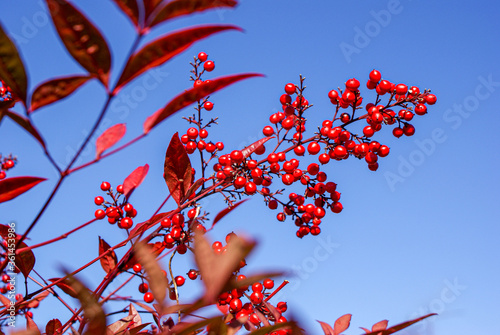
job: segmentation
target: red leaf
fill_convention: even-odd
[[[31,334],[40,335],[41,333],[37,325],[30,316],[26,315],[27,329],[28,330],[29,330]]]
[[[199,178],[201,179],[196,180],[189,188],[186,193],[182,201],[183,202],[188,199],[192,194],[196,192],[199,187],[205,182],[205,179],[203,178]]]
[[[15,265],[21,272],[26,278],[33,268],[35,264],[35,258],[34,254],[32,250],[28,250],[21,253],[16,253]],[[0,235],[4,240],[9,241],[9,244],[14,244],[8,240],[15,238],[17,242],[21,238],[16,235],[13,226],[0,224]],[[25,248],[28,246],[24,242],[20,242],[19,249]],[[0,180],[0,185],[2,182]]]
[[[248,146],[241,151],[243,155],[244,158],[246,158],[250,156],[253,152],[266,142],[272,138],[275,138],[273,137],[267,137],[259,140]]]
[[[116,254],[113,249],[113,251],[109,253],[108,253],[100,259],[100,262],[101,266],[106,273],[108,273],[115,268],[118,261]],[[101,255],[110,249],[110,245],[102,239],[99,236],[99,255]]]
[[[335,334],[333,328],[327,323],[317,320],[315,321],[319,322],[325,335],[333,335]]]
[[[16,47],[4,31],[2,26],[0,24],[0,77],[12,91],[16,97],[20,99],[26,106],[27,94],[27,78],[24,66],[20,56]]]
[[[169,2],[161,9],[148,26],[153,27],[162,22],[181,16],[203,11],[210,9],[224,7],[233,7],[237,5],[237,1],[233,0],[193,0],[189,1],[181,0],[175,0],[170,2]]]
[[[424,316],[408,321],[399,324],[391,327],[385,330],[380,331],[380,330],[373,332],[368,333],[364,335],[389,335],[408,327],[414,324],[431,316],[436,315],[438,314],[434,313],[431,313]]]
[[[352,315],[350,314],[345,314],[337,319],[334,324],[334,331],[333,335],[337,335],[348,329]]]
[[[186,29],[165,35],[149,43],[136,53],[129,59],[123,72],[119,79],[115,89],[115,94],[122,87],[136,77],[150,69],[158,66],[166,62],[185,50],[195,42],[216,33],[227,30],[239,30],[240,28],[229,25],[213,25],[211,26],[203,26]]]
[[[27,191],[39,183],[47,179],[44,178],[25,176],[20,177],[14,177],[0,180],[0,203],[13,199]]]
[[[71,285],[72,282],[67,278],[61,282],[57,283],[56,286],[60,288],[63,291],[70,296],[74,298],[76,298],[78,297],[78,293]],[[55,282],[59,280],[61,278],[52,278],[48,280],[51,282]]]
[[[116,5],[120,8],[123,13],[127,15],[136,27],[138,26],[138,22],[139,12],[138,5],[136,0],[113,0]]]
[[[96,143],[96,159],[99,159],[101,155],[104,151],[108,149],[118,142],[124,136],[126,132],[126,124],[117,124],[107,129],[97,138]]]
[[[192,167],[186,151],[177,133],[175,133],[172,138],[166,152],[164,167],[164,177],[172,197],[180,206],[181,200],[185,198],[186,191],[188,190],[192,179]]]
[[[173,211],[168,211],[170,212],[160,213],[155,215],[150,219],[144,222],[138,224],[131,230],[129,235],[130,237],[134,237],[139,235],[160,221],[164,218],[171,215]]]
[[[212,249],[211,244],[203,234],[195,234],[194,241],[194,248],[195,260],[206,288],[204,297],[204,301],[208,303],[213,303],[231,279],[234,271],[238,268],[240,263],[250,252],[255,247],[255,242],[247,240],[237,236],[233,237],[227,244],[227,251],[222,254],[216,254]]]
[[[249,199],[245,199],[243,200],[242,200],[233,205],[233,206],[226,208],[218,213],[214,219],[213,224],[212,222],[212,227],[220,220],[230,212]]]
[[[16,258],[15,263],[23,275],[27,278],[29,274],[34,267],[35,263],[35,258],[34,254],[31,249],[23,252],[16,255]],[[19,248],[24,248],[28,246],[24,243],[24,242],[20,242]]]
[[[33,92],[31,100],[30,113],[41,107],[63,99],[75,91],[82,85],[93,77],[87,76],[77,76],[63,77],[47,81],[39,85]]]
[[[150,15],[163,0],[144,0],[144,4],[145,14],[146,20]]]
[[[62,323],[57,319],[51,319],[47,324],[45,330],[47,335],[54,335],[61,334]],[[59,332],[56,331],[60,328]]]
[[[46,147],[44,141],[41,136],[31,123],[30,120],[27,119],[11,111],[4,111],[5,115],[9,117],[28,132],[41,144],[44,149],[46,149]]]
[[[149,169],[149,165],[145,164],[144,166],[141,166],[137,168],[127,177],[123,183],[123,191],[125,198],[128,198],[131,194],[143,181],[147,174]]]
[[[67,50],[78,63],[90,73],[96,76],[106,86],[108,85],[109,73],[111,66],[111,55],[107,43],[98,29],[76,8],[65,0],[46,0],[55,26],[58,33]]]
[[[384,330],[386,329],[388,324],[388,320],[383,320],[378,322],[372,326],[372,330],[370,331],[374,332],[377,331]]]
[[[212,93],[241,80],[253,77],[263,76],[259,74],[238,74],[240,75],[235,75],[218,78],[197,87],[192,88],[180,94],[173,99],[163,108],[159,110],[149,117],[148,117],[144,123],[144,133],[148,133],[151,129],[157,125],[162,121],[176,112],[182,109]]]

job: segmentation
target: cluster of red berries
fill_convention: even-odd
[[[4,179],[6,176],[6,171],[7,171],[15,166],[17,162],[17,158],[10,155],[7,157],[2,157],[1,153],[0,156],[0,180]]]
[[[191,79],[193,82],[193,87],[196,87],[204,83],[208,83],[211,80],[204,80],[206,81],[201,80],[201,75],[205,72],[212,72],[215,68],[215,64],[212,60],[208,60],[208,55],[204,52],[200,52],[196,58],[195,56],[195,64],[191,63],[194,68],[191,72],[195,75]],[[210,111],[214,105],[209,102],[208,106],[204,106],[206,110]],[[203,64],[203,69],[199,72],[199,66],[200,68]],[[205,101],[205,103],[207,102],[209,101]]]
[[[287,311],[287,306],[286,302],[278,302],[276,306],[272,306],[268,301],[275,293],[270,291],[274,288],[274,281],[270,279],[266,279],[262,282],[254,282],[250,287],[244,287],[225,292],[220,295],[217,302],[219,307],[223,312],[232,314],[232,316],[245,326],[246,330],[251,330],[263,326],[262,321],[259,314],[268,320],[276,324],[288,322],[282,314]],[[241,281],[247,278],[241,274],[236,276],[236,281]],[[287,334],[286,330],[283,334]]]
[[[221,142],[216,142],[215,144],[212,142],[206,142],[205,140],[208,136],[208,132],[205,128],[199,129],[195,127],[190,127],[185,134],[181,135],[181,141],[185,146],[187,153],[190,154],[194,153],[197,149],[201,151],[204,150],[210,154],[215,156],[216,152],[224,150],[224,144]]]
[[[12,101],[13,99],[12,94],[10,89],[4,82],[4,81],[0,79],[0,102],[6,101]]]
[[[124,229],[130,229],[133,225],[133,218],[137,215],[137,211],[133,206],[133,205],[125,201],[120,201],[121,195],[123,195],[123,185],[118,185],[116,188],[116,194],[113,190],[109,182],[103,181],[100,186],[101,190],[108,193],[112,200],[111,202],[106,201],[102,196],[96,196],[94,200],[95,204],[104,208],[95,210],[95,218],[100,220],[107,217],[110,224],[114,224],[117,223],[118,227]]]
[[[188,247],[192,240],[194,231],[198,231],[204,233],[206,229],[202,222],[204,221],[204,216],[200,216],[199,213],[200,207],[193,207],[187,211],[187,221],[183,213],[176,213],[171,216],[163,218],[160,222],[164,235],[163,244],[167,249],[171,249],[175,247],[176,252],[180,254],[186,254]]]
[[[322,230],[318,227],[328,208],[332,213],[340,213],[343,208],[335,183],[327,180],[326,172],[320,171],[320,165],[325,165],[334,160],[343,160],[352,156],[364,160],[372,171],[378,170],[378,157],[386,157],[391,150],[388,146],[371,139],[383,126],[397,124],[393,132],[396,137],[414,135],[415,127],[409,123],[415,114],[424,115],[427,111],[426,105],[433,105],[437,97],[425,89],[422,93],[418,87],[392,83],[382,78],[380,72],[373,70],[369,75],[367,88],[376,90],[377,96],[374,103],[368,103],[365,107],[367,113],[357,116],[356,112],[363,108],[359,81],[354,78],[347,80],[344,89],[332,90],[327,95],[336,108],[332,118],[324,120],[313,137],[305,139],[306,123],[305,112],[312,106],[304,96],[304,78],[301,76],[299,85],[289,83],[284,86],[285,93],[280,96],[282,110],[271,115],[269,119],[271,125],[263,127],[263,135],[267,137],[276,136],[277,144],[275,150],[259,161],[252,158],[252,154],[263,155],[266,151],[264,144],[256,147],[251,153],[236,149],[227,154],[219,154],[225,145],[221,142],[208,146],[205,141],[208,133],[201,123],[201,116],[187,119],[192,123],[196,123],[198,128],[190,127],[182,139],[188,153],[206,150],[212,155],[209,161],[218,154],[218,160],[213,166],[216,180],[233,186],[231,188],[223,187],[223,191],[233,196],[261,194],[270,209],[283,208],[277,215],[278,221],[283,221],[290,216],[298,228],[296,235],[301,238],[307,234],[318,235]],[[291,193],[287,202],[280,201],[276,196],[280,191],[272,193],[269,187],[277,177],[285,187],[298,182],[305,186],[304,195]],[[306,154],[317,156],[318,163],[311,163],[304,169],[299,168],[300,158]],[[364,118],[368,124],[360,134],[346,128],[351,124]],[[197,68],[205,58],[201,52],[192,72],[198,76],[190,79],[203,82]],[[380,103],[383,95],[390,97],[385,104]],[[297,158],[286,157],[291,150]],[[285,149],[279,149],[282,144],[289,144]],[[202,161],[202,168],[206,167],[209,163]],[[313,198],[310,203],[305,202],[307,198]],[[202,108],[198,108],[200,116]],[[350,108],[350,112],[342,110]],[[401,109],[396,113],[395,108]]]

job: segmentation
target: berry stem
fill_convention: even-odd
[[[284,280],[282,284],[277,288],[267,297],[263,300],[267,302],[268,301],[275,295],[285,286],[290,282],[288,280]]]

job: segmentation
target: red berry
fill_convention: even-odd
[[[240,150],[233,150],[230,155],[232,162],[236,163],[237,164],[241,163],[243,160],[244,159],[243,154]]]
[[[185,281],[185,278],[182,276],[176,276],[175,279],[176,285],[179,287],[183,285],[184,285]]]
[[[339,202],[335,202],[331,207],[331,211],[335,213],[340,213],[343,209],[343,207],[341,203]]]
[[[432,105],[436,103],[437,99],[437,97],[433,94],[429,94],[425,96],[425,101],[426,99],[427,104]]]
[[[203,106],[206,109],[204,110],[211,111],[213,108],[214,104],[212,102],[208,101],[206,101]]]
[[[0,180],[5,178],[6,176],[6,175],[5,171],[1,170],[3,171],[0,171]]]
[[[192,280],[195,280],[198,276],[198,274],[196,270],[191,269],[187,274],[188,278]]]
[[[318,154],[321,149],[320,145],[316,142],[310,142],[307,148],[309,154],[314,155]]]
[[[404,84],[398,84],[395,89],[396,90],[396,94],[401,95],[405,95],[407,93],[408,89],[408,87]]]
[[[13,168],[15,164],[13,160],[10,159],[6,161],[3,164],[3,168],[7,170]]]
[[[357,79],[353,78],[347,81],[345,85],[347,86],[345,87],[352,91],[356,91],[359,87],[360,86],[360,82]]]
[[[215,65],[213,61],[210,60],[206,61],[203,65],[205,70],[209,72],[213,71],[215,67]]]
[[[403,131],[404,135],[409,136],[410,136],[414,135],[415,131],[415,129],[413,125],[409,124],[405,124],[403,128]]]
[[[100,187],[102,191],[107,191],[109,190],[111,186],[109,182],[102,182]]]
[[[338,100],[339,96],[338,92],[335,90],[331,90],[328,94],[328,96],[332,102]]]
[[[138,288],[139,292],[142,293],[146,293],[148,291],[149,287],[147,283],[141,283]]]
[[[289,83],[285,85],[285,92],[290,95],[294,93],[295,93],[296,89],[296,87],[293,83]]]
[[[143,298],[146,303],[152,303],[154,300],[153,294],[150,292],[148,292],[144,294],[144,298]]]
[[[134,263],[133,269],[135,273],[136,271],[136,273],[141,271],[142,269],[142,268],[141,264],[137,264],[139,263],[135,264]]]
[[[270,126],[266,126],[263,128],[263,132],[264,136],[268,137],[274,134],[274,129]]]
[[[280,97],[280,101],[282,105],[290,104],[292,99],[290,95],[286,94],[282,94]]]
[[[321,164],[327,164],[330,160],[330,156],[328,154],[324,153],[320,155],[319,155],[318,159]]]
[[[180,254],[185,254],[187,251],[187,246],[184,244],[179,244],[176,249],[176,252]]]
[[[106,215],[105,211],[101,209],[99,209],[95,211],[95,218],[99,220],[103,219]]]
[[[95,197],[94,201],[96,205],[100,205],[104,202],[104,198],[102,196],[99,196]]]
[[[240,299],[239,298],[235,298],[230,301],[229,305],[231,313],[234,313],[232,314],[239,312],[242,308],[242,303]]]
[[[203,85],[204,82],[203,81],[198,79],[199,80],[195,80],[193,84],[193,87],[199,87],[199,86]]]
[[[245,185],[245,193],[249,195],[251,195],[255,193],[257,189],[257,187],[255,183],[253,182],[247,182]]]
[[[133,225],[133,220],[131,218],[127,217],[126,217],[119,221],[119,227],[123,229],[130,229]]]
[[[298,145],[298,146],[294,148],[294,153],[298,156],[303,156],[305,152],[305,150],[304,146],[300,145]]]
[[[404,133],[402,128],[398,127],[393,129],[393,135],[398,138],[402,136],[403,134]]]
[[[258,305],[262,303],[264,297],[262,293],[260,292],[253,292],[250,296],[250,300],[254,305]]]
[[[193,127],[190,127],[187,131],[186,133],[189,139],[193,140],[197,138],[199,133],[197,128]]]
[[[381,74],[380,72],[376,70],[372,70],[369,75],[369,77],[370,81],[375,82],[379,82],[381,78]]]
[[[378,155],[381,157],[385,157],[389,154],[390,150],[390,148],[389,147],[385,145],[381,145],[378,151]]]
[[[267,289],[272,289],[274,286],[274,281],[271,279],[265,279],[263,283],[263,286]]]
[[[257,292],[262,292],[263,290],[263,285],[259,282],[255,282],[257,283],[252,284],[252,291]]]
[[[177,213],[173,215],[171,219],[173,224],[174,225],[178,227],[183,227],[185,221],[184,218],[183,214],[179,213]]]
[[[350,115],[347,113],[342,113],[340,117],[341,122],[345,123],[349,121],[350,121]]]
[[[208,56],[207,55],[205,52],[201,52],[198,54],[198,58],[201,62],[205,62],[206,61]]]
[[[418,115],[422,115],[426,114],[427,110],[427,107],[423,104],[417,104],[415,107],[415,113]]]
[[[123,189],[123,185],[121,184],[116,187],[116,191],[121,194],[123,194],[124,190]]]

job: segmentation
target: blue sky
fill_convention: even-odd
[[[388,80],[431,89],[439,99],[426,116],[414,118],[415,136],[397,139],[390,135],[390,126],[373,138],[392,147],[389,157],[381,159],[378,172],[369,171],[364,162],[353,159],[329,164],[325,170],[338,185],[344,207],[342,214],[326,216],[321,235],[297,240],[292,222],[278,223],[259,198],[252,199],[222,220],[211,236],[214,240],[233,230],[244,232],[260,241],[258,249],[249,259],[249,271],[284,269],[295,274],[281,296],[312,334],[321,331],[315,319],[331,323],[342,314],[353,313],[352,328],[345,334],[360,334],[356,326],[368,327],[384,318],[395,324],[432,311],[440,314],[406,334],[490,334],[499,315],[499,212],[498,135],[500,92],[498,5],[487,2],[448,3],[404,0],[343,2],[325,1],[253,1],[242,2],[236,9],[214,11],[192,17],[178,19],[151,31],[148,41],[164,33],[194,24],[236,24],[245,31],[221,33],[197,44],[162,67],[135,80],[117,96],[105,118],[101,131],[115,123],[127,123],[126,141],[140,133],[144,119],[189,85],[189,61],[200,51],[205,51],[217,66],[211,77],[244,72],[259,72],[267,77],[243,81],[212,96],[220,126],[209,132],[213,139],[225,141],[226,149],[241,148],[260,138],[269,116],[280,108],[279,99],[287,82],[298,83],[299,74],[306,76],[306,98],[314,105],[308,117],[310,132],[334,112],[326,94],[354,76],[363,84],[374,67]],[[139,212],[139,220],[148,218],[168,193],[162,177],[165,150],[173,133],[189,128],[181,116],[191,115],[188,109],[165,121],[142,142],[69,178],[31,235],[30,245],[59,235],[94,216],[93,200],[103,179],[117,186],[135,167],[149,163],[151,172],[131,199]],[[39,83],[55,76],[85,73],[66,52],[47,16],[43,1],[11,4],[3,7],[0,20],[17,44],[29,73],[30,92]],[[82,88],[69,99],[37,111],[32,117],[60,166],[65,164],[85,137],[106,96],[95,80]],[[0,149],[3,155],[14,153],[20,162],[10,175],[34,175],[50,179],[19,198],[1,205],[0,222],[16,221],[20,233],[29,225],[58,178],[36,142],[11,122],[5,119],[1,124]],[[122,241],[123,232],[101,221],[60,243],[36,250],[37,269],[45,278],[60,277],[60,264],[72,268],[97,255],[97,234],[110,243]],[[113,53],[112,83],[135,36],[131,25],[110,1],[99,2],[73,1],[101,29]],[[56,315],[48,301],[33,313],[41,326]],[[213,215],[223,208],[219,198],[202,203]],[[92,271],[104,273],[96,266],[82,276],[90,286],[97,284]],[[94,158],[95,152],[92,144],[83,152],[82,163]],[[181,292],[187,297],[197,290],[195,283],[188,283]],[[181,261],[175,264],[178,273],[185,273],[191,266]],[[144,80],[155,84],[153,89],[144,89]],[[362,91],[369,103],[374,92]]]

